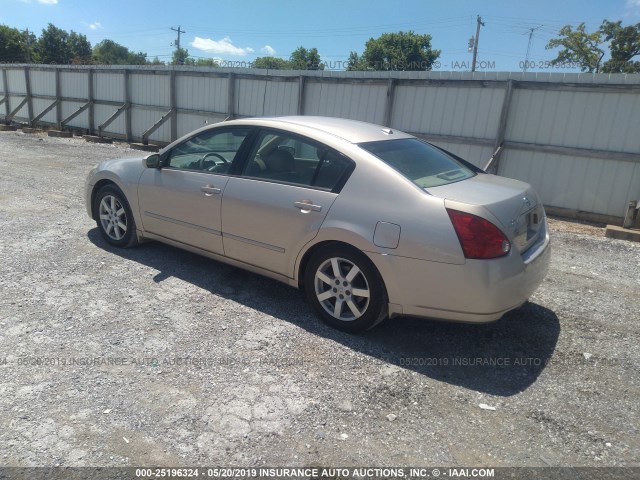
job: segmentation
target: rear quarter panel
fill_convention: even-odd
[[[454,230],[445,208],[443,200],[430,195],[390,167],[358,148],[359,156],[356,169],[331,208],[322,229],[349,226],[364,237],[368,245],[365,250],[445,263],[464,264],[464,257]],[[374,232],[378,222],[392,223],[400,226],[401,232],[397,248],[386,248],[375,246],[373,239]]]
[[[442,263],[461,265],[465,263],[464,256],[442,200],[428,194],[387,165],[355,145],[340,150],[356,162],[356,168],[333,204],[318,234],[298,257],[296,266],[298,266],[304,253],[319,242],[335,240],[345,242],[364,252],[383,255],[391,255]],[[374,245],[374,232],[378,222],[392,223],[400,226],[400,236],[397,248],[387,248]]]

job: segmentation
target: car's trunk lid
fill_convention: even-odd
[[[485,207],[500,222],[498,226],[502,229],[514,246],[522,253],[535,243],[541,231],[544,215],[544,210],[538,196],[531,186],[526,183],[517,180],[486,174],[479,174],[471,178],[441,186],[425,189],[431,194],[440,198]]]

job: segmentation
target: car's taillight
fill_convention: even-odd
[[[471,259],[489,259],[503,256],[509,253],[511,248],[511,244],[501,230],[492,223],[485,219],[475,215],[452,209],[447,208],[447,212],[452,222],[464,253],[465,257]]]

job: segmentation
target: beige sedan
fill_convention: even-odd
[[[406,315],[456,321],[479,322],[493,321],[525,302],[543,280],[551,258],[545,212],[536,191],[523,182],[490,175],[450,153],[407,134],[384,127],[351,120],[319,117],[281,117],[227,121],[199,129],[165,147],[159,154],[103,162],[89,173],[86,185],[86,209],[107,242],[118,247],[130,247],[144,240],[156,240],[276,279],[303,290],[321,318],[334,327],[353,332],[369,329],[385,318]]]

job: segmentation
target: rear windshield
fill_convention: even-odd
[[[425,188],[440,186],[470,178],[475,175],[475,172],[441,150],[418,139],[410,138],[406,139],[389,140],[361,143],[359,146],[376,156],[411,180],[419,186]]]

